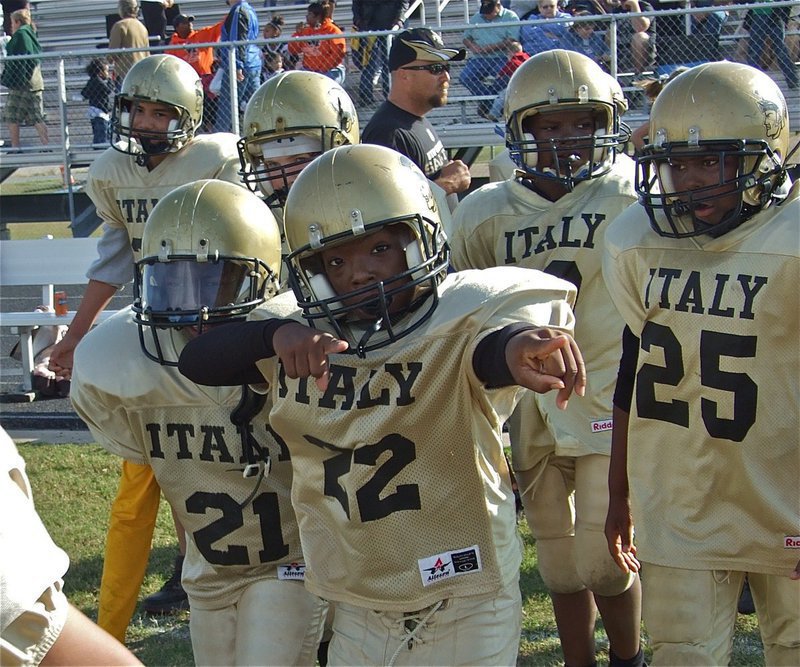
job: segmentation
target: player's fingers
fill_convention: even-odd
[[[323,391],[327,388],[329,377],[329,355],[334,354],[341,353],[347,350],[349,346],[346,341],[338,339],[325,333],[318,341],[317,345],[313,346],[309,353],[307,360],[309,374],[314,377],[318,388]]]

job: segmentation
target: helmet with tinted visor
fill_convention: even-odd
[[[279,291],[277,277],[280,266],[280,236],[274,216],[260,199],[240,186],[217,180],[201,180],[177,188],[162,198],[150,214],[142,237],[142,259],[136,263],[133,308],[143,350],[148,357],[164,365],[175,365],[176,360],[167,355],[159,335],[159,330],[188,328],[195,335],[209,325],[243,319],[247,313]]]

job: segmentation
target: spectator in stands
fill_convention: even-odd
[[[463,42],[471,54],[460,76],[460,82],[474,95],[487,96],[496,94],[496,77],[506,60],[506,54],[512,42],[519,41],[519,19],[516,13],[503,7],[499,0],[481,0],[479,12],[473,15],[468,22],[474,27],[465,31]],[[486,112],[490,106],[491,102],[481,101],[479,105],[479,112]],[[477,28],[488,24],[495,24],[495,28]]]
[[[18,9],[28,9],[30,4],[28,0],[3,0],[0,3],[2,5],[3,17],[3,32],[10,37],[12,33],[11,26],[11,14]]]
[[[790,59],[795,63],[800,57],[800,29],[800,4],[795,4],[791,9],[789,19],[787,25],[787,35],[785,39],[786,44],[789,51]]]
[[[262,71],[262,78],[264,82],[284,72],[284,63],[282,54],[277,51],[266,53],[264,59],[264,63]]]
[[[652,67],[655,61],[654,23],[647,17],[633,17],[629,20],[620,20],[617,24],[617,72],[632,72],[639,74]],[[572,14],[584,10],[592,14],[622,14],[654,11],[653,5],[646,0],[575,0],[568,5]]]
[[[771,42],[774,55],[790,89],[798,88],[798,74],[785,43],[785,24],[789,16],[789,7],[773,8],[769,6],[770,0],[759,0],[761,5],[750,10],[749,43],[747,58],[748,64],[753,67],[759,68],[767,40]]]
[[[352,0],[353,31],[398,30],[402,28],[409,5],[408,0]],[[384,97],[389,93],[389,71],[386,65],[387,52],[390,46],[386,37],[377,37],[373,43],[362,69],[359,87],[359,105],[364,106],[375,104],[374,87],[379,77]]]
[[[293,69],[294,63],[294,58],[288,53],[288,47],[286,43],[274,44],[268,43],[262,46],[262,58],[263,62],[261,79],[262,83],[267,80],[269,72],[265,71],[267,59],[274,63],[274,55],[280,55],[284,65],[288,69]],[[284,22],[284,18],[280,15],[273,15],[263,28],[263,38],[267,40],[273,40],[279,38],[282,33]]]
[[[551,49],[562,48],[569,28],[569,23],[559,22],[560,23],[525,25],[520,26],[520,40],[524,51],[530,55],[534,55]],[[525,18],[546,20],[558,18],[563,19],[569,18],[570,14],[559,10],[557,0],[538,0],[538,14],[530,14]]]
[[[174,0],[140,0],[143,21],[148,31],[148,35],[157,39],[159,43],[166,42],[166,35],[168,20],[166,10],[174,6]]]
[[[592,21],[577,21],[572,24],[564,36],[563,45],[564,49],[578,52],[590,58],[602,66],[607,72],[610,59],[610,49],[603,36],[596,32],[596,24]],[[579,10],[573,15],[577,17],[591,16],[587,10]]]
[[[509,52],[509,59],[500,70],[497,77],[497,82],[500,89],[497,96],[493,102],[488,114],[482,113],[480,105],[478,108],[478,113],[489,120],[494,122],[502,117],[506,88],[511,77],[518,67],[530,57],[528,53],[524,51],[520,42],[512,42]]]
[[[212,128],[216,114],[216,100],[209,90],[209,86],[213,78],[214,52],[213,47],[203,47],[187,49],[168,49],[166,53],[180,57],[191,65],[199,75],[203,86],[204,94],[204,126]],[[179,14],[173,21],[174,32],[168,44],[175,46],[216,42],[220,39],[223,22],[195,31],[193,26],[194,16]]]
[[[715,0],[699,0],[692,4],[696,7],[709,7],[710,11],[702,13],[695,13],[691,14],[692,28],[692,33],[697,34],[710,35],[718,37],[721,34],[722,28],[728,16],[728,12],[719,8],[712,9],[716,3]]]
[[[466,191],[471,181],[468,167],[460,160],[450,160],[432,124],[424,117],[428,112],[446,103],[450,79],[449,70],[450,62],[464,60],[466,51],[445,48],[440,35],[427,28],[416,28],[400,32],[394,39],[389,57],[392,84],[387,100],[378,107],[361,135],[362,143],[380,144],[398,151],[409,157],[429,179],[450,195]]]
[[[81,92],[82,97],[89,103],[88,114],[91,123],[93,134],[93,147],[97,149],[107,147],[110,138],[109,127],[113,95],[115,91],[115,86],[110,76],[108,63],[100,58],[93,58],[85,69],[89,78]]]
[[[260,84],[261,60],[261,49],[253,42],[235,46],[235,76],[238,83],[238,112],[242,114],[248,101]],[[259,23],[254,8],[245,0],[227,0],[230,9],[224,21],[221,37],[221,42],[253,41],[257,39],[259,34]],[[231,47],[219,49],[218,55],[224,74],[220,94],[217,101],[217,116],[215,126],[216,132],[229,132],[232,128],[232,103],[230,95],[230,77],[228,52]]]
[[[118,13],[121,19],[114,24],[109,34],[109,49],[118,49],[139,48],[139,51],[109,55],[109,59],[114,68],[114,77],[118,91],[126,74],[134,64],[149,55],[149,43],[147,27],[138,19],[139,7],[138,0],[118,0]]]
[[[0,82],[8,89],[8,96],[4,108],[3,117],[8,126],[12,152],[20,152],[20,124],[30,124],[34,125],[42,145],[46,146],[49,142],[48,134],[43,107],[43,97],[44,84],[39,59],[32,58],[5,62]],[[29,9],[18,9],[11,14],[11,26],[12,36],[6,47],[8,56],[34,56],[42,52]]]
[[[650,107],[658,96],[665,85],[689,68],[680,65],[667,75],[660,76],[657,78],[645,79],[635,82],[637,87],[641,88],[648,100]],[[634,149],[634,156],[640,155],[643,148],[649,141],[649,122],[645,121],[631,133],[631,139]]]
[[[302,58],[301,69],[326,75],[338,83],[342,84],[345,78],[344,60],[346,52],[346,41],[342,36],[338,38],[288,42],[288,53]],[[309,37],[319,35],[342,35],[342,31],[332,20],[333,6],[325,0],[321,2],[312,2],[308,7],[305,23],[298,24],[297,31],[291,36],[296,37]]]

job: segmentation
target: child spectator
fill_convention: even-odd
[[[109,127],[112,99],[115,87],[109,73],[108,63],[100,58],[93,58],[86,67],[86,72],[90,77],[81,92],[82,97],[89,102],[88,115],[92,127],[93,137],[92,142],[95,149],[103,148],[109,142]]]
[[[288,47],[289,53],[295,56],[302,56],[302,70],[313,71],[326,75],[338,83],[343,83],[345,76],[344,60],[346,51],[346,40],[341,36],[342,30],[331,20],[333,7],[329,1],[309,3],[305,22],[298,25],[293,37],[325,35],[339,35],[340,37],[331,39],[289,42]]]
[[[512,41],[509,48],[510,57],[498,73],[498,84],[501,89],[491,106],[488,115],[481,113],[482,109],[480,106],[478,111],[482,116],[494,122],[498,120],[502,115],[503,107],[505,99],[505,92],[508,82],[512,75],[521,64],[529,59],[530,55],[524,51],[520,42],[516,41]]]
[[[262,57],[265,66],[269,54],[278,53],[282,56],[283,66],[288,69],[293,69],[296,59],[289,54],[287,45],[286,43],[276,44],[267,43],[262,46]],[[262,33],[264,39],[270,40],[279,38],[282,33],[284,22],[283,16],[275,15],[270,20],[264,27]],[[262,66],[262,82],[267,80],[269,77]]]
[[[670,74],[661,76],[655,79],[651,78],[644,79],[634,83],[637,87],[641,88],[647,98],[650,105],[652,105],[666,84],[688,69],[687,67],[681,66],[673,70]],[[649,122],[646,121],[631,133],[631,140],[634,150],[634,156],[638,156],[641,152],[644,146],[648,143],[649,127]]]
[[[595,61],[607,70],[610,59],[610,49],[603,36],[595,32],[596,24],[591,21],[580,21],[572,24],[565,33],[562,42],[564,49],[579,52]],[[586,10],[579,10],[573,15],[577,17],[592,15]]]
[[[262,71],[262,78],[265,82],[277,75],[284,72],[284,62],[282,54],[277,51],[265,53],[264,58],[264,65]]]

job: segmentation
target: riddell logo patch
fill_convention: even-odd
[[[278,566],[277,571],[279,580],[293,580],[304,581],[305,569],[306,567],[304,563],[290,563],[292,564]]]
[[[439,581],[451,578],[455,576],[474,573],[482,570],[479,549],[477,545],[466,549],[447,552],[418,560],[418,565],[423,585],[426,587]]]
[[[795,536],[784,536],[784,548],[795,549],[800,549],[800,535]]]
[[[609,431],[611,431],[613,427],[613,419],[606,419],[604,420],[599,420],[591,422],[591,431],[594,433]]]

